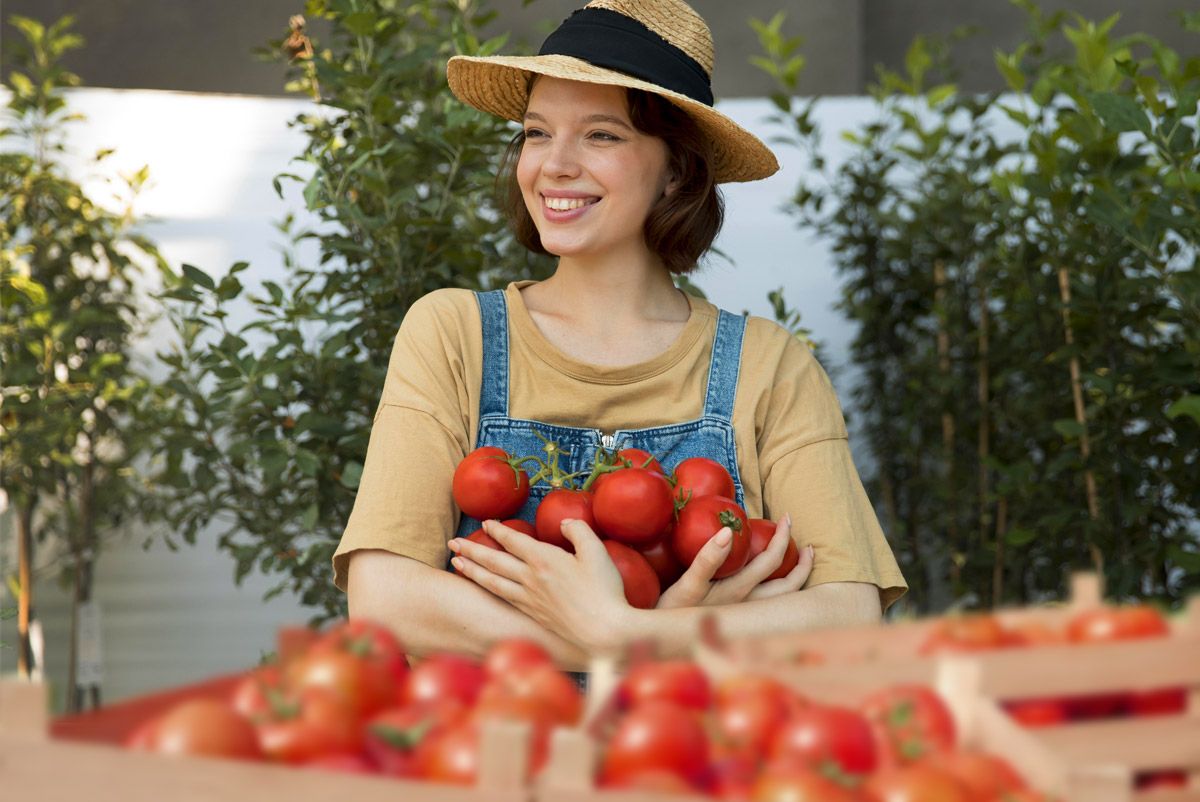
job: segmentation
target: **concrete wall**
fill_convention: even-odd
[[[956,50],[964,85],[972,89],[1001,88],[992,55],[996,47],[1011,49],[1025,31],[1024,13],[1002,0],[692,0],[714,31],[717,55],[717,97],[762,96],[772,89],[770,80],[747,62],[760,51],[749,18],[768,19],[781,9],[787,12],[786,32],[804,37],[803,53],[809,61],[800,90],[806,94],[837,95],[862,94],[880,62],[897,68],[914,34],[948,33],[961,25],[976,25],[980,33]],[[179,0],[171,3],[148,0],[5,0],[2,16],[18,13],[48,21],[68,12],[78,15],[78,29],[88,40],[88,48],[72,55],[68,62],[90,86],[282,95],[283,71],[278,65],[255,61],[250,52],[286,32],[288,17],[304,8],[301,0]],[[1070,8],[1096,21],[1118,12],[1123,16],[1116,32],[1146,31],[1183,52],[1195,49],[1195,36],[1182,33],[1172,14],[1187,4],[1182,0],[1044,0],[1046,9]],[[490,5],[500,12],[490,30],[510,30],[516,40],[538,45],[546,33],[583,0],[538,0],[525,7],[522,0],[492,0]],[[4,25],[0,46],[7,45],[15,34]]]

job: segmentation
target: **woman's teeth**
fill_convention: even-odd
[[[587,199],[579,198],[568,198],[544,197],[544,202],[549,209],[559,211],[567,211],[577,209],[596,202],[596,198]]]

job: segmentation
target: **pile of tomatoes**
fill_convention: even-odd
[[[1028,648],[1041,646],[1093,644],[1169,636],[1171,630],[1168,621],[1159,610],[1148,605],[1098,607],[1080,611],[1071,617],[1060,630],[1035,621],[1008,623],[993,615],[968,615],[941,619],[919,649],[923,655],[944,652],[966,653],[1009,648]],[[1187,688],[1169,687],[1160,689],[1010,700],[1002,704],[1011,717],[1029,729],[1100,719],[1181,714],[1188,708]],[[1187,773],[1180,771],[1160,771],[1138,775],[1138,788],[1167,787],[1186,787]]]
[[[126,747],[166,754],[206,755],[468,785],[477,780],[481,727],[492,718],[528,723],[531,734],[530,774],[537,771],[546,760],[552,728],[578,724],[584,701],[574,681],[554,667],[550,657],[538,644],[516,640],[497,643],[481,662],[456,654],[435,654],[411,667],[399,643],[386,628],[356,618],[333,627],[285,665],[269,664],[247,674],[228,699],[187,700],[142,725],[126,739]]]
[[[1029,789],[1021,776],[1003,758],[957,748],[954,720],[941,698],[927,687],[911,685],[886,688],[864,698],[857,707],[835,706],[807,699],[773,679],[744,675],[713,685],[696,665],[683,661],[650,662],[632,668],[617,688],[611,719],[603,729],[598,784],[603,788],[711,795],[721,799],[766,802],[1046,802],[1050,798]]]
[[[599,535],[624,581],[626,598],[633,607],[654,608],[663,589],[673,584],[692,563],[701,549],[722,527],[729,527],[733,535],[728,556],[712,577],[717,580],[733,575],[765,549],[776,530],[773,521],[749,518],[736,501],[735,483],[727,469],[718,462],[701,456],[684,459],[669,476],[650,453],[633,447],[611,452],[599,448],[588,476],[562,473],[558,468],[559,446],[546,440],[546,459],[531,455],[515,457],[496,447],[480,447],[466,456],[456,468],[452,485],[454,501],[464,513],[481,521],[493,519],[541,541],[574,551],[560,529],[564,519],[583,520]],[[533,522],[512,518],[526,503],[531,487],[544,480],[551,488],[538,503]],[[784,577],[800,560],[794,541],[789,544],[780,567],[763,581]],[[502,547],[481,528],[467,537],[495,549]],[[524,468],[530,463],[539,467],[531,478]]]

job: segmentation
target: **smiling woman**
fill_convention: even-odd
[[[451,58],[449,86],[463,102],[521,124],[499,172],[514,232],[529,249],[558,257],[555,273],[543,282],[521,281],[491,292],[439,289],[412,306],[397,335],[355,506],[334,559],[335,580],[348,594],[351,614],[389,622],[414,655],[452,649],[480,655],[496,640],[520,636],[539,640],[567,667],[581,668],[593,654],[619,652],[636,640],[655,638],[666,655],[685,651],[703,612],[713,611],[728,629],[747,635],[875,620],[906,588],[851,461],[842,414],[828,379],[807,348],[773,321],[732,314],[676,288],[673,275],[693,270],[717,236],[723,215],[718,183],[766,178],[779,168],[770,149],[711,105],[712,41],[705,22],[681,0],[595,0],[566,20],[534,57]],[[722,569],[742,534],[726,528],[699,542],[694,562],[650,610],[630,607],[606,542],[583,520],[563,520],[560,533],[573,552],[499,523],[456,514],[450,491],[455,468],[472,449],[491,445],[512,454],[539,454],[545,436],[562,445],[577,471],[601,443],[643,449],[669,472],[686,459],[704,456],[729,472],[735,501],[750,518],[771,518],[777,525],[767,549],[732,575]],[[791,542],[804,546],[793,570],[770,582]],[[536,484],[516,517],[529,522],[548,488]],[[466,537],[482,527],[503,549],[487,548]]]

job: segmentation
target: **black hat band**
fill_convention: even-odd
[[[585,8],[576,11],[559,26],[543,43],[538,55],[563,55],[578,58],[596,66],[614,70],[659,86],[710,106],[714,101],[709,77],[701,65],[686,53],[638,21],[619,13],[604,8]]]

